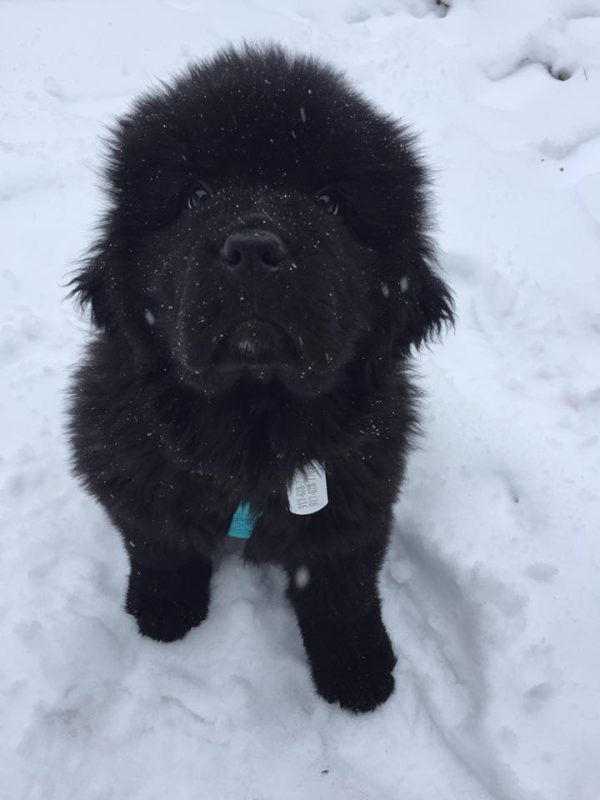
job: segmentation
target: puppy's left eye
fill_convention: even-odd
[[[206,200],[211,196],[211,192],[207,185],[203,183],[200,183],[193,187],[189,192],[187,198],[187,204],[188,208],[193,209],[197,208]]]
[[[331,215],[338,215],[341,209],[340,202],[333,190],[326,188],[317,193],[316,198],[317,203],[322,207],[325,212]]]

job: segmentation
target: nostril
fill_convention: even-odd
[[[288,252],[286,247],[281,239],[276,234],[266,234],[262,242],[263,246],[260,255],[263,265],[273,268],[277,267],[282,260],[284,259]]]
[[[234,266],[239,264],[242,260],[242,255],[239,249],[231,249],[223,254],[226,261],[229,265]]]
[[[282,258],[271,248],[268,248],[263,251],[262,255],[262,259],[265,264],[269,266],[276,266]]]
[[[239,264],[242,260],[242,253],[240,243],[236,240],[235,236],[229,236],[225,241],[221,250],[221,255],[224,261],[229,265],[234,266]]]

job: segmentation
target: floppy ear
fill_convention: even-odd
[[[380,284],[381,293],[376,304],[380,310],[375,323],[361,355],[365,378],[368,386],[379,386],[384,383],[398,361],[410,355],[411,347],[418,348],[440,334],[443,328],[454,324],[454,307],[452,295],[446,284],[435,272],[433,250],[428,248],[422,252],[408,256],[399,264],[390,265],[387,274],[393,274],[395,278]]]
[[[68,297],[75,297],[81,309],[85,309],[89,304],[91,311],[91,319],[96,328],[111,331],[116,328],[116,317],[110,303],[110,290],[111,280],[105,250],[101,244],[93,248],[85,259],[81,268],[67,285],[72,287]]]
[[[448,287],[435,271],[435,259],[428,247],[425,252],[418,253],[409,263],[397,280],[396,289],[397,293],[396,304],[395,339],[392,350],[395,356],[406,355],[412,346],[418,348],[440,334],[443,328],[454,324],[454,305],[452,295]]]

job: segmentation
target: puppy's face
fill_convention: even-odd
[[[143,237],[142,260],[151,267],[144,275],[145,320],[166,346],[183,377],[206,391],[216,392],[240,380],[280,380],[290,389],[304,393],[322,392],[353,357],[359,344],[369,333],[372,314],[368,269],[369,252],[353,235],[344,219],[341,202],[332,188],[317,189],[280,180],[263,170],[261,177],[230,173],[225,166],[202,182],[199,173],[183,183],[178,193],[179,213],[168,225]]]
[[[417,344],[451,314],[447,290],[430,269],[431,249],[426,237],[423,204],[423,173],[404,130],[373,110],[332,71],[310,60],[294,59],[275,49],[266,51],[226,52],[209,63],[194,67],[171,87],[143,99],[115,131],[108,174],[112,202],[101,241],[75,282],[83,300],[91,300],[96,322],[111,333],[122,332],[148,357],[168,361],[182,379],[207,393],[217,393],[240,381],[279,381],[295,393],[311,395],[326,391],[356,360],[385,362],[413,344]]]

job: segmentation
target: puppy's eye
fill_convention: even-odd
[[[205,183],[200,183],[193,187],[189,192],[187,198],[187,202],[188,208],[193,209],[197,208],[206,200],[211,196],[211,192]]]
[[[324,189],[317,193],[316,198],[317,203],[322,207],[325,212],[331,215],[339,215],[341,208],[339,199],[331,189]]]

